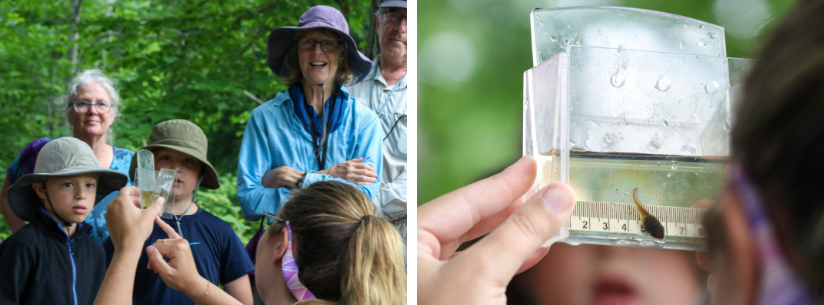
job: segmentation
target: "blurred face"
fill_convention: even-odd
[[[299,64],[303,77],[303,83],[306,85],[316,85],[323,84],[330,86],[334,83],[334,79],[339,65],[342,61],[345,47],[344,42],[337,37],[333,32],[327,30],[316,29],[305,31],[299,33],[297,44],[298,48]],[[324,51],[324,47],[329,50],[331,45],[337,43],[337,48],[335,51]],[[305,49],[300,46],[308,46],[312,42],[315,42],[310,49]],[[328,46],[323,47],[324,43]]]
[[[699,286],[696,280],[695,257],[693,252],[670,250],[588,245],[572,246],[561,242],[552,245],[548,254],[535,266],[517,277],[515,284],[523,288],[540,304],[600,305],[617,304],[680,304],[689,305],[696,304],[699,294]]]
[[[177,171],[177,179],[174,184],[175,190],[174,189],[175,202],[191,202],[191,196],[197,184],[198,179],[201,172],[202,164],[199,160],[187,154],[171,149],[160,148],[153,151],[155,158],[155,169],[158,170],[165,168],[172,169]]]
[[[116,109],[112,106],[110,110],[106,113],[102,113],[94,106],[89,107],[88,111],[84,113],[76,111],[73,106],[69,106],[68,117],[76,135],[81,138],[85,136],[101,136],[106,134],[116,114]],[[94,104],[102,102],[107,103],[111,103],[110,97],[105,89],[97,82],[94,81],[78,89],[77,95],[72,102],[88,102]]]
[[[60,218],[70,223],[79,223],[84,221],[90,213],[94,205],[96,196],[97,182],[97,174],[93,173],[80,175],[47,179],[45,189],[41,183],[33,183],[33,187],[39,198],[44,199],[44,206],[47,212],[54,216],[56,211]],[[51,204],[47,203],[50,198]]]
[[[407,51],[407,9],[401,8],[388,8],[387,13],[377,16],[377,29],[380,41],[381,52],[381,56],[386,57],[406,57]]]

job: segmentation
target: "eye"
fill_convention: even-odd
[[[193,164],[195,163],[193,159],[186,159],[185,162],[189,164]]]
[[[88,188],[94,188],[95,186],[95,184],[93,183],[87,183],[86,186]]]
[[[64,182],[64,187],[65,187],[69,188],[74,186],[73,183],[69,182],[65,183]]]
[[[160,159],[161,160],[167,161],[171,159],[169,156],[161,156]]]

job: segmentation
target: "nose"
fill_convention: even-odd
[[[82,187],[75,188],[75,199],[81,201],[85,200],[88,192],[92,192],[92,190],[89,190],[84,186]]]
[[[89,105],[89,111],[87,111],[91,114],[99,115],[99,113],[96,104],[93,104]]]
[[[324,53],[322,49],[321,44],[320,42],[316,42],[314,46],[313,47],[312,51],[316,53]]]
[[[396,30],[400,33],[406,33],[407,31],[407,19],[405,16],[401,21],[397,23],[396,28]]]
[[[172,169],[178,172],[178,176],[181,171],[182,167],[180,163],[178,162],[173,162],[170,169]]]

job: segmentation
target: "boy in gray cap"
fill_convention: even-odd
[[[171,120],[156,124],[151,133],[148,145],[142,148],[151,151],[154,155],[155,169],[167,168],[177,170],[174,194],[164,208],[164,221],[177,231],[180,236],[193,243],[191,250],[199,274],[209,281],[202,286],[204,293],[211,289],[219,289],[218,285],[222,284],[225,291],[236,299],[245,304],[252,304],[252,294],[248,274],[255,268],[240,240],[230,224],[205,210],[194,203],[198,188],[217,189],[221,186],[216,171],[207,159],[208,141],[201,128],[187,120]],[[152,270],[138,267],[135,277],[133,304],[195,304],[187,295],[168,286],[159,275]],[[143,246],[143,250],[158,240],[170,238],[156,223],[153,231]],[[103,243],[108,259],[110,263],[114,254],[114,246],[110,239]],[[142,252],[138,266],[147,266],[149,262],[148,253]],[[131,162],[130,175],[134,178],[137,165],[137,153]]]
[[[84,222],[94,206],[106,195],[127,185],[127,175],[100,167],[95,155],[87,144],[76,138],[67,137],[56,139],[46,144],[37,157],[34,173],[23,176],[8,189],[8,201],[13,214],[29,223],[0,245],[0,293],[0,304],[93,304],[95,297],[105,275],[104,249],[86,233],[92,226]]]

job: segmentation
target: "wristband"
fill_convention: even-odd
[[[308,172],[304,172],[304,174],[297,180],[296,185],[298,189],[302,188],[302,185]]]

